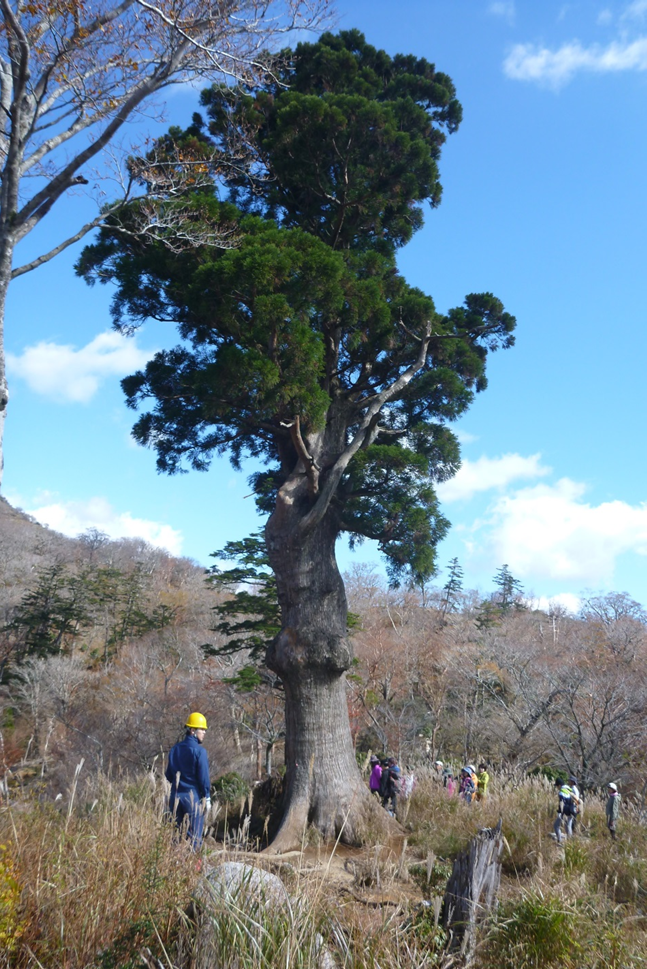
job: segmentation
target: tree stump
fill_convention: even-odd
[[[471,960],[475,943],[477,922],[489,913],[495,903],[500,881],[501,869],[500,856],[503,845],[502,824],[501,819],[496,828],[484,828],[472,840],[468,848],[457,857],[445,892],[443,907],[443,926],[450,935],[450,949],[461,953],[467,963]]]

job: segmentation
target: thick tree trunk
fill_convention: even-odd
[[[346,694],[345,674],[353,659],[347,636],[347,606],[343,582],[336,563],[334,546],[339,530],[330,511],[316,528],[305,534],[298,527],[308,504],[302,481],[283,486],[266,530],[267,551],[275,574],[282,613],[282,629],[268,652],[267,665],[282,678],[286,700],[286,733],[285,737],[286,793],[284,818],[271,850],[284,851],[300,845],[307,825],[314,825],[327,840],[338,835],[348,844],[362,841],[370,817],[374,826],[388,826],[388,815],[378,807],[360,776],[352,743]]]

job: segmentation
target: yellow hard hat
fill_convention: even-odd
[[[207,722],[205,717],[200,712],[192,712],[189,716],[185,726],[188,728],[207,730]]]

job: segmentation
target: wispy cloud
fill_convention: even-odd
[[[488,11],[491,15],[503,18],[510,22],[514,21],[516,11],[514,0],[493,0],[488,7]]]
[[[647,16],[647,0],[634,0],[624,10],[621,15],[621,20],[644,20]]]
[[[555,49],[529,44],[519,44],[513,47],[503,63],[504,72],[510,79],[537,82],[556,88],[563,86],[579,72],[606,73],[626,71],[647,71],[647,37],[641,37],[632,41],[615,41],[605,46],[597,45],[585,46],[576,40]]]
[[[567,580],[593,586],[607,584],[612,580],[616,559],[627,551],[647,556],[647,503],[633,506],[619,499],[594,505],[583,500],[586,489],[583,484],[564,478],[553,485],[540,484],[500,497],[491,508],[489,518],[479,531],[478,541],[481,548],[487,547],[494,561],[509,563],[513,572],[522,578]]]
[[[139,349],[134,338],[126,337],[114,331],[107,331],[100,334],[83,347],[43,341],[27,348],[19,355],[7,354],[7,362],[11,374],[24,380],[34,392],[58,402],[88,403],[96,393],[101,383],[111,377],[122,377],[142,366],[151,356],[154,351]]]
[[[183,536],[181,532],[167,524],[132,516],[130,512],[117,512],[104,497],[93,497],[85,501],[49,501],[45,498],[35,502],[33,507],[27,507],[24,502],[19,502],[25,511],[39,522],[67,536],[74,537],[85,532],[90,528],[96,528],[113,539],[124,538],[140,538],[154,546],[162,548],[174,555],[180,555],[182,551]]]
[[[541,464],[541,455],[537,454],[527,457],[516,454],[507,454],[497,458],[481,457],[475,461],[464,460],[458,472],[452,479],[437,486],[438,497],[445,503],[471,499],[478,493],[508,487],[513,481],[535,479],[549,474],[551,469]]]

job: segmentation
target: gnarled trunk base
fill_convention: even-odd
[[[338,838],[346,844],[362,844],[368,839],[383,839],[396,832],[398,826],[370,793],[359,772],[351,740],[344,675],[324,676],[320,670],[303,674],[294,681],[285,680],[286,702],[286,786],[285,797],[286,811],[276,837],[268,849],[268,853],[279,853],[302,847],[308,826],[314,827],[327,842]]]

